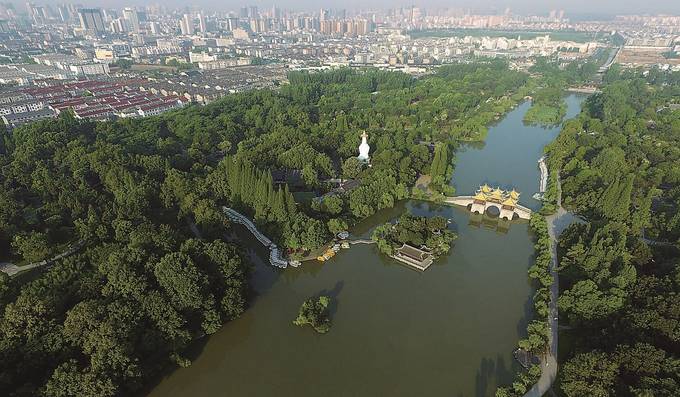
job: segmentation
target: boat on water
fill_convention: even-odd
[[[329,248],[321,255],[317,257],[317,260],[321,262],[327,261],[328,260],[335,256],[336,252],[337,251],[332,248]],[[338,249],[339,251],[339,246]]]

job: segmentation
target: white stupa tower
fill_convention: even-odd
[[[361,144],[359,146],[359,154],[358,159],[361,161],[365,162],[369,162],[370,159],[369,156],[370,147],[367,141],[368,136],[365,131],[364,131],[361,136],[362,140]]]

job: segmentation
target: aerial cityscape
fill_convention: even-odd
[[[640,3],[514,0],[391,2],[213,2],[120,3],[109,0],[0,2],[0,395],[13,397],[216,396],[391,396],[534,397],[680,396],[680,3],[662,0]]]

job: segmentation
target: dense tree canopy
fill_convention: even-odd
[[[548,149],[550,166],[561,171],[563,203],[585,218],[585,222],[573,225],[562,234],[559,245],[561,297],[558,302],[561,316],[573,329],[575,345],[561,369],[560,387],[566,396],[599,395],[671,396],[680,394],[680,339],[677,325],[680,320],[680,301],[676,298],[680,291],[680,252],[678,248],[680,207],[680,111],[668,108],[680,98],[679,73],[653,71],[644,75],[632,71],[620,72],[615,69],[606,76],[607,84],[601,93],[589,97],[580,116],[567,122],[561,133]]]
[[[90,396],[130,395],[167,364],[189,365],[183,353],[191,340],[216,331],[224,322],[239,316],[247,306],[247,266],[234,246],[222,240],[224,228],[230,226],[219,207],[226,204],[247,214],[275,241],[292,252],[321,246],[331,234],[347,229],[348,223],[408,197],[416,177],[432,172],[441,180],[451,169],[451,154],[458,141],[483,139],[487,124],[512,107],[524,94],[527,74],[509,70],[505,62],[444,66],[435,74],[418,80],[401,73],[343,70],[321,73],[291,73],[290,83],[275,91],[254,91],[230,96],[207,106],[191,106],[155,117],[102,122],[79,120],[66,112],[58,118],[21,126],[0,141],[0,260],[20,265],[49,258],[82,240],[84,248],[50,268],[12,278],[0,272],[0,395]],[[372,148],[370,168],[354,159],[362,131],[367,131]],[[356,178],[357,188],[331,192],[330,177]],[[302,186],[274,179],[272,171],[299,171]],[[310,190],[323,198],[310,204],[295,201],[294,194],[301,190]],[[436,147],[434,162],[429,147]]]

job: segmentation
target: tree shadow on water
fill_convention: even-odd
[[[512,367],[512,363],[506,365],[505,358],[498,354],[495,360],[488,358],[483,358],[481,362],[475,378],[475,397],[490,397],[495,395],[496,388],[499,386],[510,383],[514,377],[514,371]]]
[[[527,327],[530,321],[534,319],[534,312],[533,295],[535,291],[532,287],[531,291],[531,295],[528,296],[523,306],[523,313],[522,317],[518,320],[517,327],[517,333],[521,339],[527,337]]]
[[[323,290],[319,292],[318,296],[322,296],[322,295],[331,297],[331,303],[329,306],[329,313],[332,318],[337,311],[339,301],[338,297],[344,286],[344,281],[341,280],[336,282],[335,286],[329,290]]]

